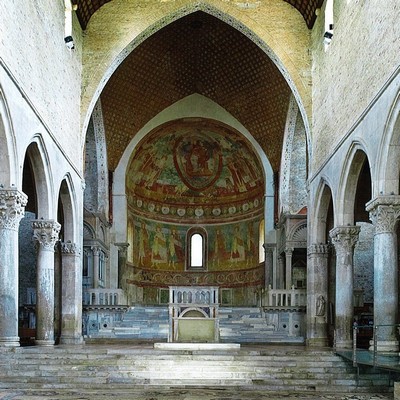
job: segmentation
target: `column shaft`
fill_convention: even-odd
[[[83,342],[82,333],[82,285],[81,262],[81,252],[79,246],[73,243],[61,243],[62,265],[61,267],[62,281],[61,321],[62,319],[60,343],[65,344],[80,344]]]
[[[56,222],[52,220],[36,220],[32,222],[34,233],[33,237],[38,243],[37,271],[36,318],[36,345],[49,346],[54,345],[54,303],[55,299],[54,292],[54,248],[61,226]]]
[[[352,348],[352,332],[354,313],[354,302],[353,298],[354,278],[353,258],[354,248],[358,238],[360,227],[356,226],[343,226],[334,228],[329,232],[336,250],[336,287],[335,310],[335,335],[336,347],[341,348]]]
[[[381,196],[367,204],[367,209],[370,213],[370,218],[374,224],[375,228],[374,243],[374,325],[378,326],[377,333],[377,345],[378,351],[399,351],[399,345],[396,334],[397,328],[393,326],[397,323],[398,307],[398,273],[396,224],[400,215],[400,200],[399,196]]]
[[[19,346],[18,325],[18,243],[18,229],[20,221],[24,214],[24,208],[27,202],[27,198],[25,194],[14,189],[9,190],[0,190],[0,346]]]
[[[285,288],[286,290],[290,290],[292,285],[292,261],[293,249],[289,248],[285,250],[285,256],[286,254],[285,261]]]
[[[327,327],[328,321],[328,310],[327,306],[328,292],[328,262],[329,248],[327,244],[315,244],[308,247],[307,280],[307,344],[310,346],[328,346],[328,340]]]

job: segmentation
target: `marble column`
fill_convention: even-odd
[[[328,267],[329,245],[320,243],[322,244],[313,244],[308,247],[307,278],[307,345],[319,347],[328,345],[328,334],[327,330],[328,326]]]
[[[273,257],[274,249],[271,245],[263,244],[263,246],[265,254],[265,288],[269,288],[269,285],[273,285],[274,269]]]
[[[50,346],[54,345],[54,304],[55,300],[54,291],[54,248],[60,231],[61,225],[57,222],[53,220],[34,220],[32,223],[34,233],[32,238],[38,242],[37,274],[36,315],[36,339],[35,344],[43,346]]]
[[[92,246],[91,249],[93,253],[93,288],[97,289],[98,287],[99,289],[99,276],[100,260],[100,256],[101,248],[97,246]]]
[[[128,246],[129,248],[129,243],[114,243],[116,244],[114,245],[118,247],[118,288],[122,288],[122,282],[126,267],[127,256]]]
[[[340,226],[330,230],[330,236],[335,247],[336,253],[336,285],[335,308],[335,344],[337,348],[352,348],[352,332],[354,313],[354,302],[353,298],[354,278],[354,269],[353,262],[354,248],[359,236],[360,227],[356,226]]]
[[[398,274],[396,225],[400,214],[400,196],[381,196],[367,203],[367,210],[370,214],[370,218],[373,223],[375,228],[374,241],[374,325],[393,325],[397,323],[398,307]],[[384,327],[379,327],[377,333],[377,339],[378,351],[399,351],[399,345],[396,333],[397,329],[393,326],[388,326]]]
[[[18,232],[19,224],[24,215],[24,211],[27,201],[27,196],[23,193],[15,189],[0,189],[0,346],[19,346],[18,327],[18,273],[19,269],[18,260]]]
[[[278,258],[278,263],[277,280],[277,284],[276,288],[279,289],[284,289],[285,287],[284,275],[285,261],[284,257],[281,255],[279,255]]]
[[[61,253],[62,257],[61,264],[62,288],[61,295],[61,331],[60,344],[80,344],[83,342],[82,333],[82,292],[81,251],[79,245],[69,242],[61,243]]]
[[[292,248],[286,248],[285,251],[285,288],[286,290],[290,290],[292,286],[292,258],[294,249]]]

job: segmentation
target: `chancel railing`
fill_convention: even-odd
[[[307,302],[307,296],[306,289],[296,289],[293,285],[291,289],[272,289],[270,284],[268,288],[264,293],[262,297],[263,305],[265,307],[271,307],[296,308],[305,307]]]
[[[125,305],[126,303],[124,292],[122,289],[98,288],[97,289],[91,288],[85,288],[83,291],[83,305],[88,306],[112,306]]]
[[[219,308],[218,297],[218,287],[188,286],[171,286],[169,289],[169,329],[168,342],[219,342],[219,321],[218,312]]]

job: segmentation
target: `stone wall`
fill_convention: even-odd
[[[382,0],[372,0],[367,2],[353,1],[336,1],[334,12],[334,35],[331,43],[325,51],[323,42],[324,26],[323,9],[312,31],[312,44],[313,64],[312,68],[313,88],[312,96],[313,102],[313,120],[312,124],[313,146],[313,163],[311,168],[315,171],[324,162],[344,136],[351,132],[353,124],[361,115],[399,65],[398,56],[400,49],[400,37],[398,27],[398,22],[400,18],[400,3],[396,0],[386,0],[383,5]]]
[[[80,111],[81,63],[81,32],[77,19],[74,17],[74,30],[75,50],[71,51],[67,48],[64,42],[64,1],[46,0],[39,0],[34,2],[21,0],[0,1],[0,64],[12,77],[15,84],[33,108],[36,114],[40,116],[47,130],[60,144],[63,150],[77,167],[81,168],[82,153],[78,144],[80,135],[79,118]],[[17,113],[13,118],[22,118]],[[20,132],[26,136],[28,132]],[[5,92],[6,98],[9,94]]]

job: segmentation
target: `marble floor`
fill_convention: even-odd
[[[208,389],[158,389],[142,389],[116,390],[110,389],[105,392],[104,390],[86,390],[88,391],[66,389],[48,390],[41,389],[35,390],[14,390],[0,391],[0,400],[21,400],[25,399],[34,400],[50,399],[55,400],[93,400],[91,399],[100,400],[114,399],[123,400],[219,400],[254,400],[258,399],[277,400],[384,400],[393,399],[393,394],[340,394],[302,393],[284,392],[266,393],[262,391],[256,391],[240,390],[232,388]]]

